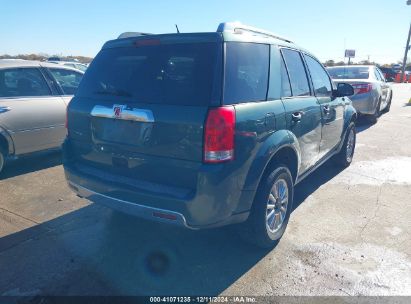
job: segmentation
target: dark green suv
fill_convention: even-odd
[[[213,33],[164,34],[160,35],[129,33],[105,44],[88,69],[68,109],[68,137],[64,144],[64,168],[69,185],[80,196],[115,209],[147,219],[176,224],[193,229],[206,228],[238,223],[246,235],[257,244],[265,247],[275,245],[284,232],[292,209],[294,185],[331,157],[344,166],[351,164],[355,146],[355,128],[356,112],[347,96],[354,94],[352,87],[342,83],[336,88],[324,68],[315,57],[286,39],[265,31],[235,23],[224,23]]]

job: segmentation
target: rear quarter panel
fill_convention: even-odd
[[[271,158],[280,147],[293,145],[288,131],[286,129],[286,124],[283,104],[281,100],[271,100],[273,101],[240,104],[235,106],[236,110],[237,127],[236,132],[236,162],[242,165],[243,169],[238,178],[239,183],[242,190],[256,190],[260,179],[266,166]],[[298,146],[293,148],[298,150]]]

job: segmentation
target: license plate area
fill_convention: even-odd
[[[91,121],[93,138],[96,143],[114,143],[126,145],[139,146],[143,146],[147,145],[150,139],[153,124],[149,123],[125,120],[97,117],[93,117]]]

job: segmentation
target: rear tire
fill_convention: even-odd
[[[5,166],[6,153],[4,149],[1,146],[0,149],[0,176]]]
[[[376,107],[375,112],[375,113],[371,115],[367,115],[369,116],[367,117],[369,121],[373,124],[377,123],[378,119],[379,118],[381,114],[380,110],[381,104],[381,99],[379,99],[379,100]]]
[[[392,97],[393,93],[391,92],[390,98],[385,109],[383,111],[384,113],[388,113],[390,110],[391,105],[392,101]]]
[[[241,235],[246,241],[263,248],[271,248],[277,245],[284,233],[292,210],[293,200],[293,192],[294,188],[292,176],[287,166],[280,164],[268,176],[264,177],[257,191],[249,218],[240,228]]]
[[[337,164],[344,168],[349,166],[352,162],[354,154],[356,141],[356,133],[355,126],[354,122],[351,122],[347,130],[347,132],[345,136],[343,144],[339,153],[335,155],[334,160]]]

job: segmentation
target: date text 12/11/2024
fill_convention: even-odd
[[[215,296],[217,297],[202,296],[188,297],[184,296],[180,297],[174,296],[167,296],[163,297],[150,297],[150,303],[256,303],[256,297],[240,296]]]

